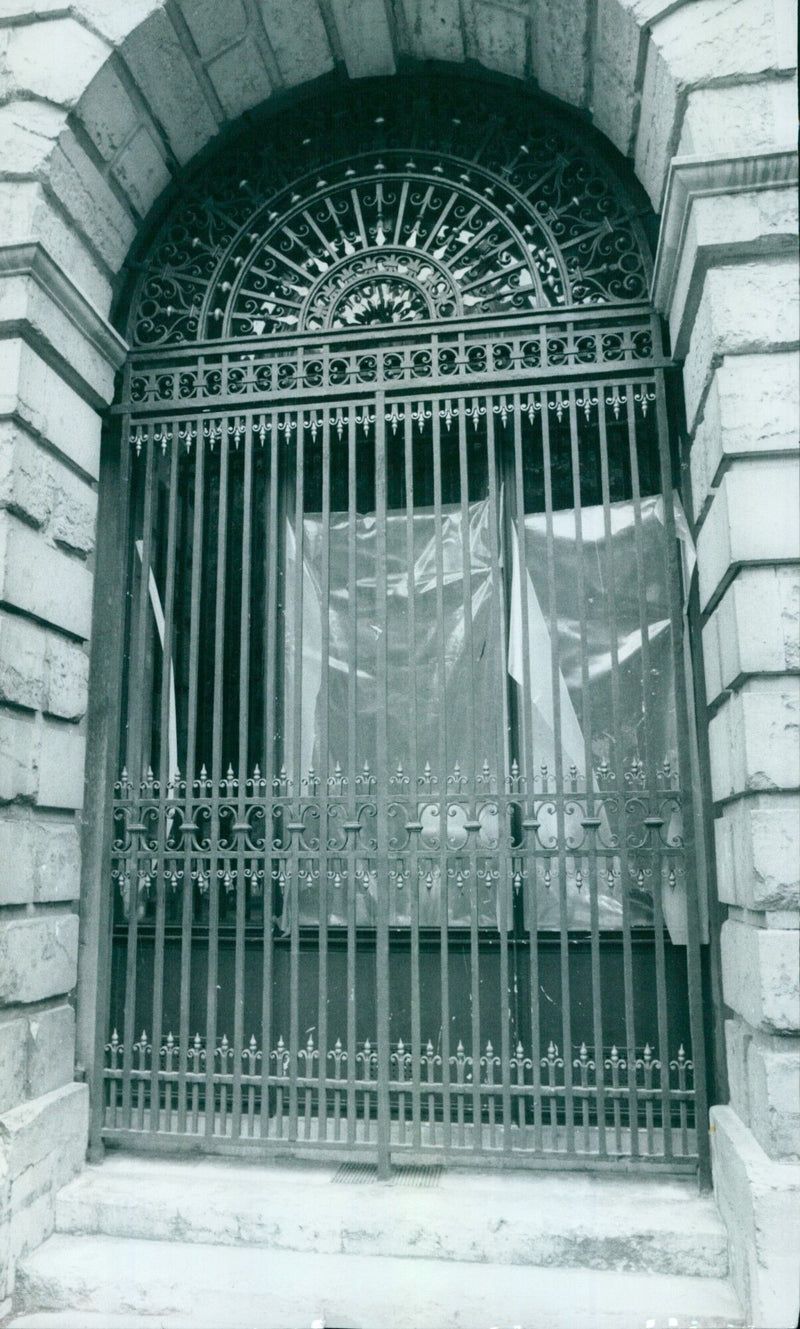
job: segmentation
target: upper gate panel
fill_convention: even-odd
[[[646,300],[651,262],[634,208],[606,167],[573,132],[534,103],[487,86],[408,78],[377,83],[308,103],[251,129],[195,176],[161,226],[136,284],[127,336],[135,347],[406,323]]]

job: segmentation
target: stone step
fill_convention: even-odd
[[[458,1169],[444,1170],[437,1185],[333,1184],[336,1164],[279,1163],[260,1165],[220,1159],[155,1159],[112,1154],[100,1167],[90,1167],[60,1192],[56,1213],[57,1232],[238,1247],[249,1245],[268,1250],[380,1257],[403,1257],[472,1263],[609,1270],[722,1278],[728,1273],[726,1235],[711,1197],[698,1195],[696,1184],[683,1179],[614,1177]]]
[[[214,1329],[306,1329],[323,1324],[328,1329],[553,1329],[716,1329],[743,1325],[731,1287],[722,1279],[558,1267],[549,1269],[447,1260],[301,1252],[247,1246],[213,1246],[183,1241],[129,1240],[104,1236],[57,1234],[24,1261],[18,1272],[17,1314],[8,1329]]]

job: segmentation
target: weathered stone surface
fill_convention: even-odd
[[[169,182],[170,175],[154,125],[133,102],[126,88],[111,65],[106,65],[98,73],[81,100],[79,112],[88,134],[105,159],[110,163],[112,174],[128,195],[132,204],[143,216]]]
[[[17,414],[37,434],[42,436],[88,475],[96,479],[99,472],[99,458],[101,423],[98,413],[32,349],[18,338],[0,339],[0,417]]]
[[[112,175],[123,188],[140,215],[144,216],[169,182],[170,176],[161,151],[150,129],[143,125],[121,151],[113,164]]]
[[[70,7],[83,17],[88,24],[114,45],[118,45],[130,31],[140,24],[154,11],[164,6],[165,0],[125,0],[124,5],[120,5],[118,0],[75,0]]]
[[[707,272],[694,324],[684,370],[687,422],[689,429],[693,430],[716,365],[724,355],[779,351],[798,345],[798,294],[795,261],[767,263],[745,263],[712,269]]]
[[[9,421],[0,421],[0,506],[20,516],[30,524],[39,527],[43,526],[49,514],[46,460],[41,450],[26,431],[14,426]]]
[[[26,24],[0,29],[0,50],[2,57],[0,68],[0,93],[5,97],[30,96],[68,107],[74,106],[88,82],[110,53],[109,45],[70,17],[50,19],[45,34],[37,24]]]
[[[45,166],[66,123],[66,113],[58,107],[37,101],[11,100],[0,107],[0,168],[5,173],[13,172],[20,175],[39,173]]]
[[[70,131],[64,131],[52,155],[48,176],[51,187],[80,232],[112,273],[121,267],[136,234],[134,222],[93,162]]]
[[[403,0],[403,5],[411,51],[416,58],[462,62],[465,56],[459,0]]]
[[[755,796],[753,800],[739,801],[726,807],[714,824],[716,842],[719,896],[724,902],[753,910],[789,910],[800,908],[800,797],[791,794]]]
[[[652,25],[648,47],[635,158],[637,174],[658,211],[669,161],[677,148],[680,128],[679,119],[682,97],[689,89],[717,80],[792,69],[794,42],[786,36],[791,5],[784,0],[766,6],[759,0],[740,0],[732,7],[728,0],[696,0],[694,4],[681,6]]]
[[[0,904],[69,902],[78,898],[80,891],[80,846],[78,830],[74,820],[30,815],[27,810],[17,809],[0,817],[0,861],[4,865],[0,879]]]
[[[701,606],[705,609],[730,574],[730,568],[739,563],[758,562],[787,563],[800,557],[800,532],[797,521],[797,496],[800,479],[800,465],[796,456],[736,461],[724,474],[697,539],[699,585]]]
[[[796,101],[793,78],[785,77],[781,79],[764,78],[760,81],[697,89],[689,93],[683,118],[678,155],[744,154],[795,146],[795,115]]]
[[[750,1126],[757,1140],[771,1158],[800,1158],[800,1042],[757,1034],[748,1046],[748,1069],[750,1085]]]
[[[207,72],[227,118],[232,120],[246,111],[261,104],[271,95],[272,88],[266,67],[252,38],[248,39],[220,54],[207,64]]]
[[[45,670],[46,634],[40,626],[0,610],[0,700],[31,709],[38,709],[43,706],[45,697]]]
[[[85,1085],[70,1084],[17,1106],[0,1116],[0,1174],[8,1178],[3,1208],[8,1227],[6,1235],[7,1286],[13,1286],[15,1267],[19,1259],[39,1245],[53,1230],[56,1191],[75,1175],[82,1165],[85,1154],[88,1123],[88,1091]]]
[[[721,936],[723,991],[725,1001],[753,1027],[783,1034],[800,1032],[800,975],[798,971],[798,931],[794,929],[773,929],[753,927],[736,919],[729,919],[724,923]]]
[[[702,417],[695,431],[690,457],[695,515],[699,516],[707,506],[714,486],[718,483],[720,467],[735,457],[767,452],[797,451],[797,421],[800,410],[800,368],[797,351],[775,351],[760,355],[725,356],[714,373],[704,403]]]
[[[283,0],[257,0],[262,20],[281,75],[287,87],[320,77],[333,68],[333,57],[318,5],[315,0],[296,0],[288,10]]]
[[[162,1329],[194,1329],[199,1318],[219,1329],[239,1329],[243,1322],[267,1329],[310,1324],[380,1325],[382,1329],[439,1329],[452,1321],[454,1305],[466,1325],[534,1325],[555,1329],[628,1329],[632,1325],[645,1325],[654,1306],[669,1305],[676,1323],[715,1325],[742,1323],[735,1297],[726,1280],[610,1270],[570,1270],[419,1259],[227,1248],[221,1250],[185,1244],[57,1236],[21,1266],[18,1309],[80,1307],[53,1315],[17,1315],[8,1329],[42,1329],[48,1325],[69,1329],[144,1329],[151,1320]]]
[[[42,728],[39,764],[38,802],[44,807],[63,809],[81,809],[83,802],[85,754],[86,742],[85,735],[70,725],[44,723]]]
[[[521,78],[525,76],[528,45],[528,18],[526,5],[515,3],[496,4],[491,0],[473,0],[475,31],[478,59],[487,68]],[[546,68],[546,54],[542,57]],[[562,10],[562,21],[566,16]]]
[[[97,506],[97,493],[82,480],[56,463],[48,468],[48,479],[52,505],[47,534],[55,543],[71,551],[76,551],[85,555],[91,552],[94,546]]]
[[[730,1107],[715,1107],[711,1111],[711,1137],[715,1196],[728,1231],[731,1248],[731,1276],[746,1310],[749,1325],[794,1327],[798,1314],[797,1252],[800,1247],[800,1166],[770,1160],[760,1145]]]
[[[64,994],[74,989],[77,973],[78,918],[72,914],[54,914],[50,912],[30,918],[0,919],[0,1000],[7,1003],[40,1001],[51,996]]]
[[[800,569],[792,565],[781,567],[743,567],[728,587],[703,630],[703,650],[708,701],[712,703],[723,689],[739,685],[747,674],[782,672],[798,668],[800,648]]]
[[[16,799],[32,800],[38,789],[40,730],[30,714],[3,711],[0,726],[0,801],[10,801]],[[2,543],[0,539],[0,570],[2,567]]]
[[[330,0],[348,73],[351,78],[357,78],[395,73],[395,62],[392,35],[384,4],[366,3],[362,0]]]
[[[22,1018],[3,1018],[0,1014],[0,1114],[19,1104],[25,1095],[27,1062],[27,1046],[28,1030],[27,1021]],[[0,1171],[0,1213],[2,1209],[2,1175]]]
[[[193,157],[216,132],[217,126],[208,103],[201,90],[194,72],[179,43],[175,30],[164,12],[159,8],[131,32],[120,48],[123,56],[154,114],[157,118],[178,161],[185,163]]]
[[[588,12],[587,0],[578,0],[566,6],[558,0],[538,0],[534,7],[532,64],[536,78],[543,91],[575,106],[582,107],[586,103]],[[511,39],[517,41],[520,57],[524,51],[524,33],[517,31]],[[523,73],[520,69],[511,72]]]
[[[0,513],[0,598],[40,619],[84,639],[89,638],[91,619],[92,574],[83,563],[46,543],[43,537],[7,513]]]
[[[200,56],[205,60],[212,59],[226,49],[238,45],[248,33],[248,15],[243,0],[227,0],[223,10],[217,0],[179,0],[180,8]]]
[[[9,245],[40,243],[53,259],[97,309],[104,311],[108,309],[111,295],[110,277],[84,239],[76,231],[53,198],[46,194],[43,186],[36,180],[0,180],[0,231]]]
[[[800,677],[789,677],[748,681],[721,706],[710,721],[709,732],[713,799],[718,801],[746,791],[796,790],[800,784],[800,745],[798,739],[800,720]]]
[[[75,1013],[71,1006],[63,1004],[38,1012],[28,1020],[28,1093],[32,1099],[72,1084],[75,1060]]]
[[[638,109],[639,98],[636,84],[643,33],[636,16],[628,6],[609,0],[601,0],[597,7],[593,77],[593,119],[596,127],[608,137],[623,154],[628,155],[631,147],[635,115]]]
[[[44,707],[46,713],[64,719],[79,720],[86,711],[88,700],[89,657],[83,647],[54,633],[49,633],[47,637],[46,656],[46,689]]]
[[[790,256],[794,259],[798,222],[797,181],[784,182],[769,188],[764,187],[714,194],[704,197],[701,190],[692,197],[681,242],[681,250],[668,309],[670,332],[674,353],[680,358],[686,354],[693,328],[693,321],[702,291],[707,267],[740,262],[746,258],[759,261]],[[736,313],[736,299],[729,308]]]

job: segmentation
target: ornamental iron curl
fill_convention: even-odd
[[[531,101],[506,99],[498,88],[477,84],[450,85],[420,76],[409,90],[409,79],[364,85],[357,99],[345,93],[310,102],[250,128],[192,178],[162,224],[134,290],[127,332],[132,345],[142,347],[415,322],[641,300],[647,296],[651,260],[633,206],[580,133]]]

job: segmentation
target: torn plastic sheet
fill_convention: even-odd
[[[492,591],[490,504],[484,501],[469,505],[469,586],[465,587],[461,507],[442,508],[439,539],[433,510],[387,514],[385,546],[385,620],[378,613],[376,517],[359,515],[352,530],[345,512],[329,515],[327,596],[322,583],[324,524],[317,514],[303,520],[302,634],[297,632],[295,539],[291,523],[287,529],[283,762],[291,779],[325,778],[339,767],[352,778],[350,758],[355,756],[355,771],[397,778],[397,793],[407,792],[428,764],[438,778],[458,765],[468,778],[502,750],[502,709],[495,701],[504,685],[498,639],[504,642],[501,597]],[[525,516],[525,550],[530,708],[535,774],[547,766],[550,790],[555,788],[553,655],[557,661],[563,781],[574,767],[579,789],[586,787],[585,723],[591,726],[591,764],[621,771],[677,765],[673,659],[662,499],[649,497],[639,504],[638,536],[634,503],[611,504],[609,535],[602,506],[582,509],[580,546],[572,509],[551,514],[555,604],[549,604],[547,519],[543,513]],[[567,926],[589,928],[591,888],[596,889],[600,928],[621,928],[621,859],[611,851],[597,856],[595,882],[588,882],[588,859],[564,858]],[[499,888],[491,854],[497,838],[497,815],[486,811],[478,835],[480,883],[459,883],[457,827],[448,825],[448,858],[455,870],[447,890],[449,922],[454,926],[470,924],[471,890],[478,890],[480,926],[498,926]],[[652,925],[652,872],[662,873],[664,912],[671,932],[683,933],[684,893],[677,855],[639,855],[628,864],[632,925]],[[418,801],[420,926],[437,926],[441,911],[438,787]],[[506,666],[519,691],[524,686],[524,623],[519,550],[513,540]],[[558,856],[536,862],[537,928],[544,930],[561,927]],[[356,892],[358,924],[374,925],[378,882],[364,863]],[[619,830],[619,805],[590,777],[599,802],[600,840],[610,845]],[[388,752],[378,752],[379,648],[385,650]],[[329,923],[346,923],[347,879],[337,885],[335,864]],[[392,925],[410,923],[410,884],[392,892]],[[301,922],[317,922],[319,891],[309,885],[300,895]],[[538,813],[543,841],[556,832],[555,809]],[[680,812],[675,802],[664,837],[675,844],[680,833]],[[322,625],[327,598],[328,663],[323,694]],[[642,669],[642,606],[649,658],[647,678]],[[577,602],[578,558],[583,562],[584,610]]]

